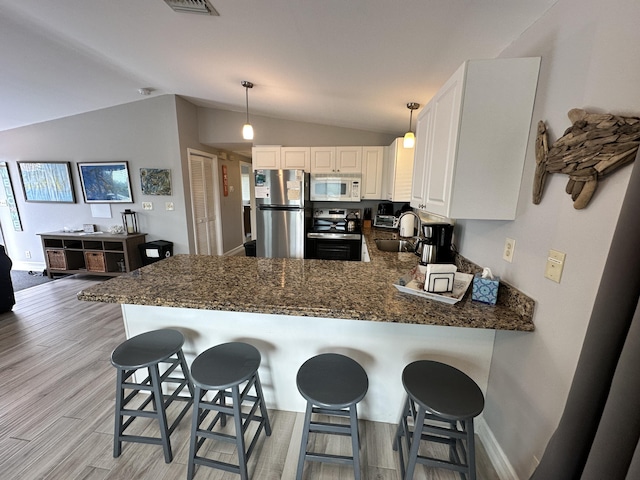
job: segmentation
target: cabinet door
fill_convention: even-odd
[[[252,148],[252,166],[253,170],[260,169],[280,169],[281,161],[280,154],[281,146],[258,146]]]
[[[382,199],[382,183],[384,163],[384,147],[372,146],[374,147],[362,147],[362,180],[361,199]]]
[[[426,205],[425,203],[426,177],[428,158],[430,151],[429,146],[433,130],[432,126],[433,118],[433,108],[434,102],[433,100],[425,106],[418,116],[416,130],[416,140],[414,160],[410,203],[413,208],[424,209]]]
[[[334,173],[335,169],[336,147],[311,147],[310,151],[311,157],[310,161],[311,163],[310,169],[312,173]]]
[[[433,100],[433,107],[432,133],[427,148],[427,155],[424,197],[424,202],[428,211],[437,215],[448,216],[451,197],[453,176],[455,169],[456,152],[459,128],[465,64],[446,83]]]
[[[403,145],[403,137],[395,139],[389,148],[389,154],[386,179],[387,183],[387,193],[385,198],[390,201],[397,202],[411,202],[412,182],[414,159],[414,148],[405,148]]]
[[[362,170],[362,146],[349,146],[347,147],[336,147],[336,172],[341,173],[355,173],[360,174]]]
[[[280,150],[280,163],[282,169],[295,169],[304,170],[306,173],[310,171],[310,147],[282,147]]]

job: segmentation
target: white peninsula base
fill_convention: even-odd
[[[495,335],[495,330],[323,318],[283,315],[248,313],[124,304],[122,308],[127,338],[144,332],[161,328],[176,328],[185,335],[184,352],[189,363],[200,353],[215,345],[231,341],[242,341],[252,344],[262,353],[262,363],[259,371],[268,408],[280,410],[303,412],[306,404],[296,388],[296,372],[303,362],[316,354],[330,352],[345,354],[361,364],[369,376],[369,391],[357,408],[362,419],[395,424],[399,417],[404,394],[401,378],[402,370],[408,363],[420,359],[430,359],[449,364],[468,374],[486,392]]]

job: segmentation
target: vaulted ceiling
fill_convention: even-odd
[[[495,57],[539,18],[558,0],[209,0],[220,15],[216,16],[176,13],[162,0],[0,0],[0,131],[143,99],[137,91],[143,86],[152,89],[152,95],[178,94],[198,105],[237,111],[245,110],[245,91],[240,82],[247,79],[256,85],[248,94],[251,114],[401,135],[408,127],[407,102],[425,103],[465,59]]]

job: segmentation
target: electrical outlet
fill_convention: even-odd
[[[25,251],[25,256],[28,260],[29,259],[31,258],[31,252],[29,251]]]
[[[174,203],[172,202],[166,202],[165,205],[167,211],[173,211],[174,209]]]
[[[153,209],[153,205],[152,202],[142,202],[142,208],[145,210],[151,210]]]
[[[547,260],[544,276],[549,279],[558,283],[560,283],[566,255],[565,253],[553,250],[550,250]]]
[[[506,238],[504,248],[503,255],[503,259],[508,262],[512,264],[515,247],[515,240],[510,238]]]

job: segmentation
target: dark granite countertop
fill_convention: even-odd
[[[390,238],[391,232],[374,229],[365,235],[372,262],[354,262],[299,259],[272,259],[238,256],[177,255],[88,288],[78,293],[79,300],[114,303],[289,315],[431,325],[526,331],[534,331],[534,325],[532,321],[534,301],[506,284],[501,284],[497,304],[493,306],[471,301],[471,286],[462,301],[452,305],[399,292],[392,284],[409,271],[419,262],[413,253],[380,252],[375,246],[373,238]],[[460,270],[472,274],[480,269],[460,256],[457,262]]]

